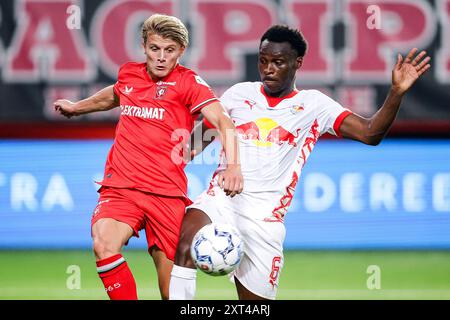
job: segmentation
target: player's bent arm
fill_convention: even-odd
[[[116,107],[120,104],[118,96],[115,96],[113,84],[99,91],[93,95],[87,98],[74,103],[68,100],[58,100],[54,103],[55,109],[65,116],[70,118],[71,117],[93,112],[110,110]]]
[[[221,172],[218,176],[218,180],[219,186],[223,188],[227,195],[233,196],[243,191],[243,179],[241,171],[239,155],[239,148],[237,136],[234,124],[232,122],[229,116],[219,102],[213,102],[201,110],[202,114],[210,124],[218,130],[227,161],[227,167],[225,171]]]
[[[114,87],[115,86],[111,85],[99,91],[90,97],[81,101],[77,102],[77,112],[81,114],[99,111],[106,111],[114,108],[120,105],[118,96],[114,92]]]
[[[362,142],[366,144],[375,146],[379,144],[388,132],[398,113],[403,95],[404,93],[399,92],[392,88],[389,93],[383,105],[372,117],[367,119],[356,114],[352,114],[346,117],[339,128],[342,137]]]
[[[201,110],[202,114],[209,122],[213,126],[218,130],[220,136],[227,160],[228,165],[240,165],[239,158],[239,152],[237,136],[234,124],[232,122],[229,116],[219,102],[213,102]]]

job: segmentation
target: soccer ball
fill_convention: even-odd
[[[194,237],[191,246],[191,255],[197,268],[210,275],[216,276],[228,274],[238,266],[244,253],[244,244],[239,234],[235,228],[228,224],[221,224],[211,223],[201,228]]]

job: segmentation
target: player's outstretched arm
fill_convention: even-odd
[[[91,96],[85,99],[81,100],[77,102],[72,102],[65,99],[61,99],[54,102],[54,106],[56,111],[61,112],[59,113],[68,118],[69,118],[83,114],[99,111],[104,111],[109,110],[119,105],[119,99],[115,94],[113,88],[113,84],[103,89]]]
[[[239,152],[239,148],[236,130],[229,116],[219,102],[214,102],[205,107],[201,111],[204,116],[219,132],[227,161],[227,166],[226,170],[218,174],[218,182],[220,187],[223,188],[226,194],[232,197],[237,194],[241,193],[243,189],[243,180],[240,163]]]
[[[400,53],[398,54],[396,63],[392,72],[392,85],[388,95],[383,105],[371,118],[367,119],[355,114],[349,115],[342,123],[340,127],[340,131],[343,137],[359,141],[371,145],[378,145],[385,136],[395,119],[400,107],[401,101],[405,93],[410,89],[417,79],[421,77],[430,67],[429,61],[431,59],[424,50],[417,54],[418,49],[414,48],[408,54],[404,60]]]

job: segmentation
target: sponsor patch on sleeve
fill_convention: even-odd
[[[196,82],[207,87],[211,87],[200,77],[201,76],[195,75],[195,78]]]

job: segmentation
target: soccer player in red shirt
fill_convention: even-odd
[[[146,63],[129,62],[120,67],[117,82],[86,99],[74,103],[67,100],[59,100],[54,103],[55,109],[68,118],[92,112],[107,110],[120,106],[121,114],[116,130],[114,143],[109,153],[99,191],[100,197],[93,214],[91,227],[93,247],[97,262],[97,270],[110,299],[137,299],[137,292],[134,278],[120,251],[133,235],[137,236],[140,229],[145,229],[149,252],[155,262],[162,299],[168,299],[169,282],[180,229],[186,206],[191,203],[187,195],[187,180],[183,169],[186,163],[184,155],[195,118],[201,113],[205,118],[219,129],[228,162],[227,170],[220,177],[221,184],[226,194],[232,196],[241,192],[243,188],[243,181],[240,167],[237,140],[233,124],[209,86],[194,72],[178,63],[188,44],[188,30],[177,17],[155,14],[146,20],[142,28],[142,43],[146,57]]]

